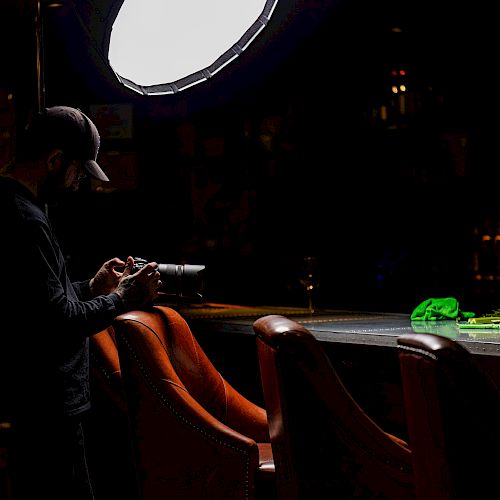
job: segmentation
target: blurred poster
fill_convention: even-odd
[[[90,106],[89,115],[94,122],[98,129],[102,139],[131,139],[133,136],[133,106],[129,104],[95,104]]]
[[[98,158],[98,162],[109,178],[110,182],[102,182],[92,178],[92,189],[97,192],[128,191],[137,189],[138,185],[138,180],[137,157],[135,152],[113,151],[104,151],[99,153]]]

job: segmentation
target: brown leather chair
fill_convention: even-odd
[[[140,500],[140,492],[129,426],[127,406],[121,378],[121,371],[115,337],[114,329],[110,327],[90,338],[90,373],[92,408],[85,422],[86,426],[86,443],[88,463],[93,485],[97,499],[114,500]]]
[[[499,498],[498,474],[500,470],[500,389],[483,368],[480,361],[465,348],[454,340],[428,333],[404,334],[398,338],[398,348],[409,437],[412,448],[417,497],[422,500],[453,500],[488,499]]]
[[[149,310],[126,313],[116,318],[114,325],[124,390],[127,403],[140,486],[144,500],[199,500],[232,500],[273,499],[276,495],[273,459],[265,410],[247,399],[230,385],[211,363],[194,337],[186,321],[175,310],[156,305]]]
[[[13,500],[9,467],[9,434],[11,423],[7,420],[0,419],[0,500]]]
[[[337,373],[318,341],[305,327],[281,315],[269,315],[257,319],[252,326],[257,336],[257,345],[265,404],[267,409],[280,500],[370,499],[386,499],[401,500],[414,498],[411,452],[404,441],[383,431],[360,407],[339,378]]]

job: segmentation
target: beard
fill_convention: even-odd
[[[42,201],[48,204],[57,204],[59,200],[64,199],[69,193],[73,193],[79,190],[80,186],[80,181],[76,180],[73,182],[69,183],[67,177],[68,164],[56,172],[52,172],[46,177],[39,190],[39,196]]]

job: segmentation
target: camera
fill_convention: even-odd
[[[163,294],[174,296],[178,299],[182,299],[190,301],[199,301],[203,299],[204,283],[204,273],[205,265],[181,264],[165,264],[159,263],[158,268],[161,278],[162,285],[159,291]],[[137,272],[149,262],[141,257],[134,257],[134,266],[131,273]]]

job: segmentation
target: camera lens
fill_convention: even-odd
[[[158,263],[158,270],[160,273],[162,285],[160,291],[162,294],[174,296],[179,299],[179,298],[198,301],[202,299],[205,284],[204,280],[205,265],[181,264],[166,264]],[[134,257],[134,266],[132,272],[136,272],[147,264],[148,260],[138,257]]]
[[[178,297],[197,299],[203,299],[204,282],[203,278],[205,267],[204,265],[180,264],[159,264],[158,269],[162,278],[162,282],[164,285],[163,293],[169,293]]]

